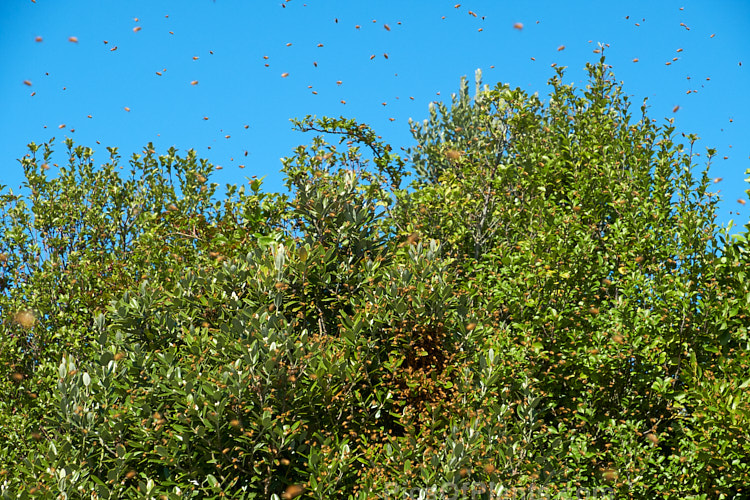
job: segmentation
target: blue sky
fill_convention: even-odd
[[[566,83],[585,84],[584,63],[597,60],[597,43],[607,43],[606,60],[637,105],[648,96],[651,116],[661,123],[672,116],[678,131],[700,135],[698,166],[703,166],[706,146],[718,149],[710,175],[724,179],[714,185],[723,198],[718,215],[721,224],[733,219],[740,229],[748,220],[750,206],[739,203],[746,198],[745,170],[750,167],[750,106],[747,99],[750,64],[750,3],[745,0],[592,2],[528,1],[449,1],[427,0],[389,1],[292,0],[288,1],[212,0],[4,0],[0,5],[0,107],[5,118],[0,124],[0,183],[16,190],[23,180],[19,158],[26,154],[26,144],[56,137],[58,142],[65,137],[95,149],[99,163],[107,160],[106,146],[117,146],[124,159],[153,141],[159,153],[173,145],[183,151],[191,149],[221,168],[212,179],[216,182],[242,184],[251,176],[266,176],[266,191],[283,191],[279,159],[312,138],[292,130],[289,119],[309,114],[351,117],[368,124],[396,149],[413,145],[407,119],[426,119],[430,101],[449,100],[463,74],[471,78],[478,67],[491,87],[501,82],[546,96],[553,64],[568,66]]]

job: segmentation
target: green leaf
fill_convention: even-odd
[[[214,475],[210,474],[209,473],[206,477],[206,478],[209,483],[210,487],[215,488],[218,486],[219,482]]]

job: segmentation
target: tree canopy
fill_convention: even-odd
[[[588,82],[583,89],[563,84],[565,68],[555,68],[547,100],[504,85],[484,86],[478,73],[473,97],[465,78],[451,102],[432,106],[424,123],[411,123],[416,146],[402,159],[367,126],[351,119],[306,117],[293,122],[299,131],[321,133],[282,162],[289,193],[264,193],[260,178],[218,194],[210,162],[171,149],[161,156],[149,145],[129,160],[130,175],[123,176],[118,151],[110,147],[108,163],[95,167],[93,150],[64,141],[69,161],[48,177],[55,141],[31,146],[22,160],[28,194],[0,191],[0,375],[0,494],[4,498],[423,498],[477,498],[535,494],[555,498],[608,495],[612,498],[745,498],[750,483],[748,337],[747,232],[731,239],[715,222],[716,196],[709,191],[710,149],[702,170],[694,165],[696,138],[649,118],[645,101],[637,112],[603,59],[587,66]]]

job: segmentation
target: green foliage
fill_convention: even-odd
[[[92,152],[66,141],[70,163],[48,178],[52,144],[34,146],[23,160],[30,197],[2,194],[2,296],[0,435],[9,446],[0,447],[0,494],[5,498],[290,498],[485,497],[493,495],[599,496],[645,498],[745,498],[750,471],[744,432],[749,423],[747,233],[731,240],[714,222],[715,200],[705,170],[696,175],[692,135],[679,144],[671,123],[656,125],[643,105],[637,118],[603,60],[588,66],[589,84],[582,90],[563,84],[564,70],[557,68],[547,101],[503,85],[482,88],[479,74],[473,99],[464,79],[450,106],[431,107],[428,121],[412,128],[417,145],[411,153],[415,179],[403,190],[407,164],[369,128],[352,120],[306,117],[294,126],[340,138],[338,146],[318,136],[282,162],[290,195],[267,195],[253,179],[249,191],[231,186],[219,202],[209,163],[171,151],[158,158],[150,146],[131,160],[131,178],[121,179],[115,149],[106,165],[94,169]]]
[[[254,234],[269,233],[282,222],[273,197],[259,191],[260,181],[253,181],[249,195],[244,188],[228,187],[224,203],[213,201],[217,186],[208,182],[213,166],[197,158],[192,150],[183,158],[173,149],[158,158],[151,145],[130,160],[130,177],[121,177],[118,152],[111,147],[109,162],[95,169],[92,150],[66,141],[68,163],[59,167],[57,177],[50,178],[53,142],[41,145],[29,144],[29,153],[21,161],[26,177],[26,197],[7,191],[0,196],[0,250],[4,291],[0,298],[3,334],[0,339],[0,424],[3,440],[16,445],[0,449],[0,464],[15,463],[40,441],[49,437],[39,425],[42,416],[49,412],[50,396],[57,384],[56,368],[65,352],[78,362],[87,359],[93,338],[92,321],[112,301],[148,278],[154,287],[170,289],[184,268],[207,266],[238,252]]]

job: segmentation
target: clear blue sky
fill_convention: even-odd
[[[358,1],[312,0],[271,1],[229,0],[2,0],[0,7],[0,110],[0,183],[16,189],[24,179],[18,159],[26,153],[26,143],[71,137],[77,144],[94,147],[99,163],[107,160],[106,146],[117,146],[125,159],[152,140],[160,153],[172,145],[184,151],[191,148],[221,168],[213,180],[222,183],[244,183],[251,175],[266,176],[266,191],[283,191],[279,159],[312,138],[291,130],[290,118],[309,114],[352,117],[369,124],[396,148],[413,145],[407,119],[425,119],[430,101],[448,99],[458,88],[460,77],[482,68],[486,84],[504,83],[546,96],[553,63],[568,66],[567,82],[584,83],[584,63],[597,60],[597,42],[610,44],[606,59],[637,105],[648,96],[651,116],[660,122],[674,116],[677,130],[701,136],[698,163],[703,166],[706,146],[720,151],[710,171],[723,198],[719,215],[722,224],[732,219],[741,226],[748,221],[750,206],[736,201],[746,198],[745,170],[750,166],[750,110],[746,93],[750,86],[750,1],[702,1],[477,1],[399,0]]]

